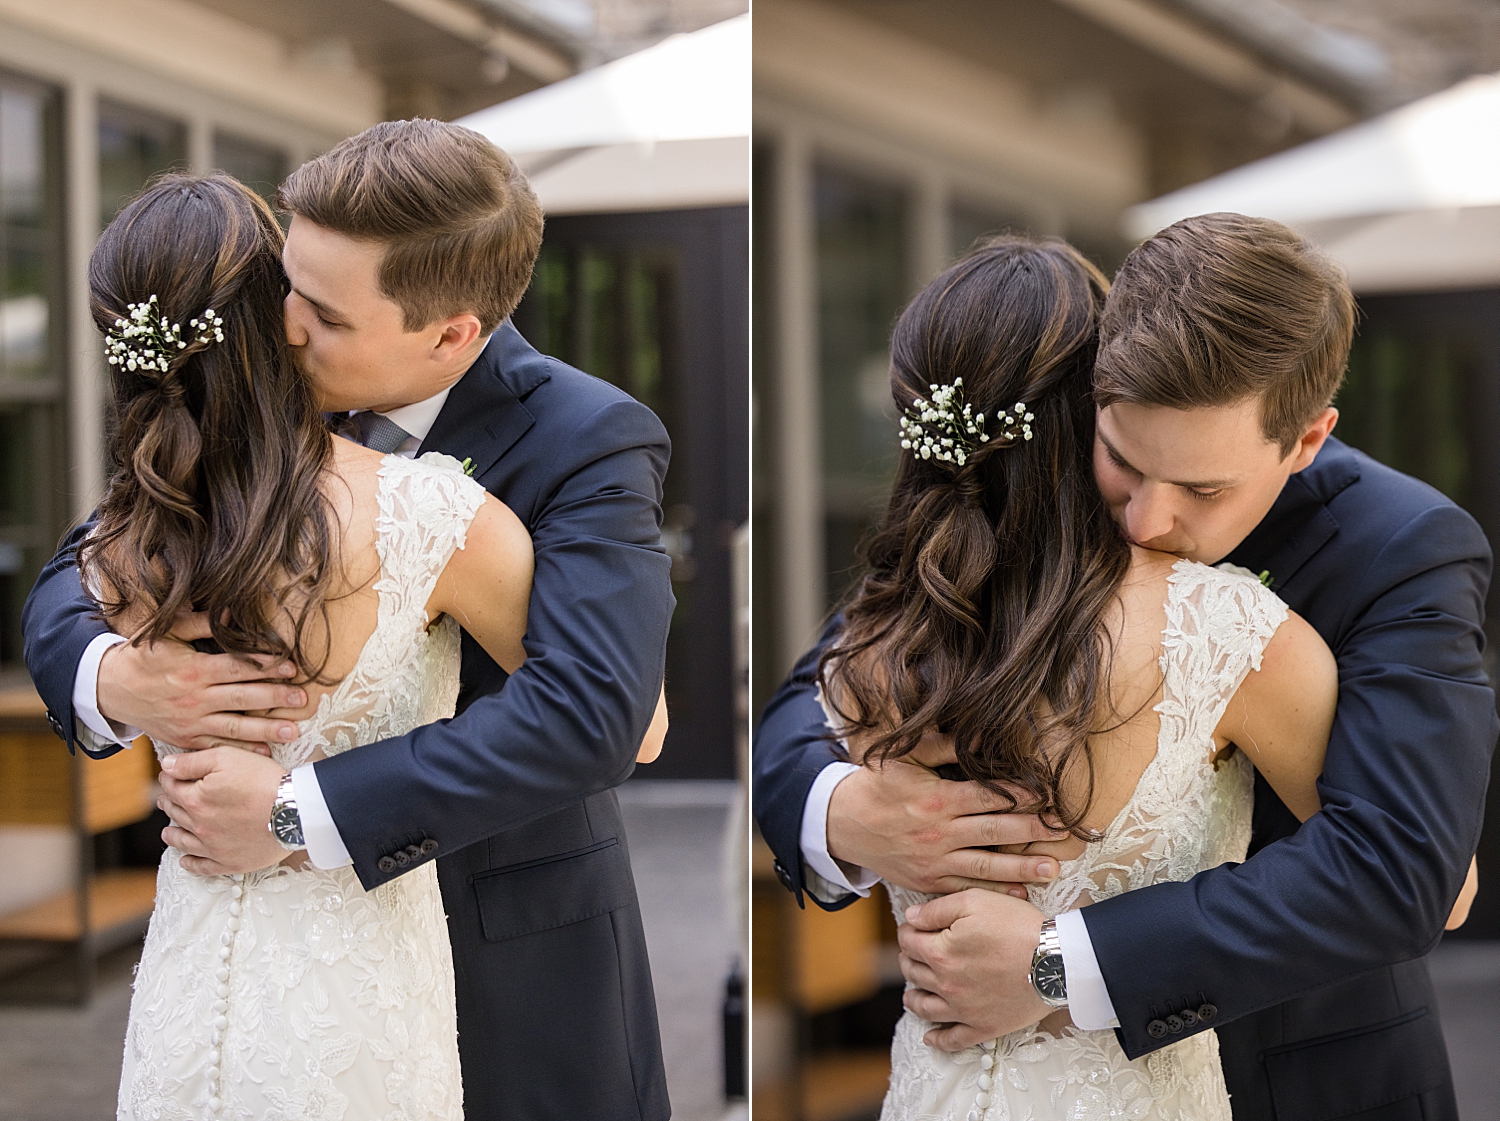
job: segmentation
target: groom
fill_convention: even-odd
[[[1341,697],[1319,789],[1324,809],[1302,826],[1257,775],[1251,858],[1175,883],[1157,883],[1060,916],[1049,930],[1019,886],[1056,877],[1055,861],[987,846],[1018,845],[1046,834],[1035,818],[1003,813],[1004,801],[972,783],[947,783],[909,763],[870,771],[834,761],[814,688],[815,650],[768,705],[756,737],[756,814],[786,886],[834,909],[881,877],[917,890],[955,893],[913,909],[900,933],[907,1008],[936,1025],[928,1042],[953,1051],[1036,1022],[1049,1012],[1028,979],[1044,933],[1059,940],[1070,1013],[1081,1029],[1115,1028],[1126,1055],[1136,1059],[1210,1027],[1217,1030],[1235,1121],[1458,1121],[1443,1039],[1424,958],[1439,937],[1478,841],[1498,720],[1480,655],[1491,551],[1475,521],[1438,493],[1329,438],[1353,326],[1353,301],[1340,274],[1291,231],[1267,221],[1222,214],[1184,220],[1137,247],[1121,269],[1105,306],[1096,374],[1096,480],[1122,529],[1135,543],[1211,564],[1226,559],[1258,573],[1321,634],[1338,658]],[[1271,434],[1322,406],[1319,417],[1287,446]]]
[[[283,670],[197,652],[186,641],[208,635],[203,619],[185,619],[175,642],[135,647],[106,632],[79,584],[71,537],[41,576],[25,608],[26,661],[59,736],[102,758],[139,733],[196,751],[164,763],[162,804],[177,825],[163,834],[192,871],[210,874],[265,868],[286,855],[267,827],[276,806],[280,828],[302,834],[310,860],[321,869],[351,864],[369,890],[435,858],[454,951],[465,1114],[471,1121],[662,1121],[670,1115],[647,954],[615,788],[628,777],[660,691],[673,597],[658,526],[669,439],[655,415],[620,391],[533,350],[507,321],[527,287],[542,238],[541,208],[516,165],[475,132],[434,120],[379,124],[299,168],[281,188],[280,204],[293,215],[285,249],[287,339],[328,396],[325,409],[351,412],[366,445],[403,456],[438,450],[470,463],[473,477],[523,519],[534,541],[535,573],[522,668],[510,678],[465,634],[457,717],[283,773],[274,761],[240,748],[297,738],[295,725],[243,714],[304,703]]]

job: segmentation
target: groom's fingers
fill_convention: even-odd
[[[292,742],[299,734],[295,723],[284,718],[269,718],[248,716],[236,711],[215,711],[202,716],[196,721],[197,734],[190,743],[176,745],[197,749],[224,744],[247,748],[256,743],[279,742]],[[269,690],[251,708],[295,707],[278,698],[286,698],[291,694],[284,686],[267,685],[263,686],[242,686],[243,690],[257,689]],[[243,698],[246,693],[237,693],[237,697]]]
[[[997,853],[977,848],[964,848],[947,854],[943,861],[941,889],[948,892],[960,891],[970,887],[982,887],[991,890],[1003,890],[1011,884],[1049,883],[1059,873],[1056,859],[1045,855]]]
[[[950,927],[967,912],[968,899],[966,893],[962,892],[939,897],[905,911],[906,926],[911,928],[913,932],[936,932]],[[905,931],[898,929],[898,935]]]
[[[949,835],[956,843],[955,847],[974,848],[985,846],[1018,846],[1035,842],[1057,840],[1069,834],[1049,828],[1038,815],[994,812],[967,815],[954,819]]]
[[[183,854],[179,859],[180,865],[187,871],[193,874],[203,876],[219,876],[231,874],[232,870],[211,859]]]
[[[208,858],[208,849],[196,835],[187,829],[173,823],[162,830],[162,840],[170,847],[187,856],[202,858]]]
[[[162,760],[162,773],[159,780],[167,794],[175,798],[180,790],[186,795],[186,785],[204,778],[218,768],[220,761],[218,748],[189,752],[165,756]]]
[[[914,988],[935,993],[941,988],[936,972],[924,962],[912,957],[905,953],[900,953],[897,958],[904,977]]]
[[[954,1010],[945,999],[936,993],[924,989],[914,988],[906,991],[903,995],[903,1004],[910,1011],[925,1020],[940,1024],[952,1023],[955,1015]]]
[[[948,1052],[959,1052],[994,1037],[987,1033],[965,1024],[956,1022],[937,1025],[924,1035],[924,1042],[936,1049]]]

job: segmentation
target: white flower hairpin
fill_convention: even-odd
[[[153,293],[146,302],[127,304],[130,314],[128,319],[118,318],[106,335],[107,361],[111,366],[122,366],[130,371],[147,370],[167,371],[172,358],[191,344],[182,338],[182,328],[159,315],[158,297]],[[211,308],[204,311],[200,317],[191,320],[189,326],[195,333],[191,345],[204,345],[224,341],[223,319]]]
[[[917,397],[903,412],[900,424],[901,447],[921,459],[936,460],[962,466],[979,445],[991,442],[992,438],[986,431],[986,416],[982,413],[973,413],[970,405],[963,401],[961,376],[950,385],[929,384],[930,398]],[[1003,448],[1032,438],[1031,422],[1035,418],[1024,403],[1018,403],[1008,412],[1002,412],[996,419],[999,430],[993,438]]]

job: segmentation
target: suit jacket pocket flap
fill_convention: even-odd
[[[1443,1085],[1450,1078],[1446,1050],[1436,1019],[1425,1008],[1386,1023],[1269,1050],[1263,1054],[1278,1121],[1327,1121],[1410,1098]]]
[[[553,929],[636,904],[634,886],[627,858],[615,837],[588,848],[478,874],[472,880],[486,940],[500,942],[536,932]]]

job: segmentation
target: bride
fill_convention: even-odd
[[[819,668],[828,719],[853,759],[873,766],[904,758],[938,765],[928,731],[951,734],[959,762],[939,772],[1008,790],[1021,811],[1049,814],[1062,839],[1030,846],[1061,863],[1056,880],[1027,890],[1045,917],[1161,880],[1185,881],[1201,870],[1245,857],[1250,837],[1254,766],[1302,821],[1320,809],[1316,787],[1337,700],[1337,666],[1321,638],[1251,574],[1138,548],[1123,537],[1094,484],[1094,406],[1090,390],[1096,326],[1108,282],[1063,242],[1002,238],[983,245],[930,284],[900,316],[892,341],[892,390],[901,419],[902,458],[884,522],[867,547],[868,572],[844,608],[846,628]],[[1063,1007],[1032,1027],[951,1055],[923,1041],[933,1026],[907,1011],[896,1030],[885,1120],[1041,1121],[1053,1118],[1230,1119],[1215,1033],[1206,1030],[1138,1060],[1128,1061],[1112,1031],[1078,1031]],[[907,907],[933,897],[887,885],[899,923]]]
[[[521,664],[533,560],[523,524],[448,457],[431,452],[415,461],[377,453],[330,434],[319,410],[319,386],[297,368],[285,343],[280,229],[266,204],[227,175],[166,177],[129,204],[102,235],[89,266],[92,310],[106,341],[118,421],[110,449],[117,468],[78,563],[111,628],[138,641],[161,641],[183,611],[205,611],[224,651],[290,661],[298,670],[279,715],[299,722],[300,737],[272,751],[286,769],[453,716],[459,684],[459,622],[507,672]],[[118,1108],[120,1119],[457,1119],[463,1116],[451,951],[433,862],[366,893],[351,868],[319,872],[300,850],[258,873],[207,877],[188,874],[170,848],[161,860],[156,900],[131,1003]],[[661,705],[641,757],[654,757],[666,729]]]

